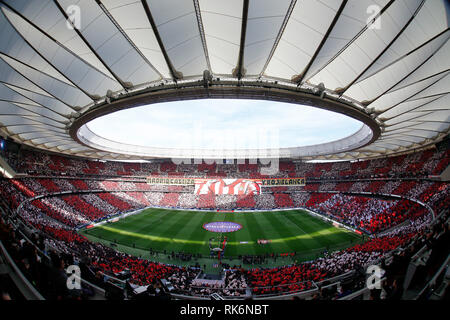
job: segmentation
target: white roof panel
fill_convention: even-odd
[[[338,99],[352,105],[375,119],[382,129],[376,140],[362,148],[354,147],[343,153],[339,148],[344,142],[335,143],[333,150],[341,152],[319,155],[327,159],[350,159],[386,155],[434,142],[448,132],[450,125],[450,47],[449,40],[450,3],[445,0],[312,0],[293,1],[250,0],[247,8],[243,0],[100,0],[4,0],[0,5],[0,126],[17,141],[56,152],[109,159],[138,157],[88,146],[72,139],[66,127],[79,115],[105,103],[107,91],[111,89],[114,99],[121,99],[148,87],[175,83],[203,84],[203,72],[209,69],[214,77],[232,81],[232,87],[257,78],[261,85],[278,81],[291,90],[309,89],[323,82],[329,99]],[[66,16],[76,19],[72,25],[67,23]],[[314,146],[316,151],[326,150],[324,146]]]

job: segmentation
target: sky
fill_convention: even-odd
[[[306,146],[327,142],[343,138],[354,133],[361,128],[362,123],[346,116],[321,109],[299,105],[269,101],[214,99],[202,99],[161,103],[119,111],[96,119],[88,123],[88,128],[102,137],[122,143],[151,147],[176,148],[223,149],[266,148],[280,148]]]

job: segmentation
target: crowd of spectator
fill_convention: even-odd
[[[18,231],[13,224],[0,217],[0,239],[10,255],[23,274],[28,280],[46,299],[57,300],[85,300],[94,295],[93,291],[83,285],[80,289],[69,290],[67,286],[67,281],[68,275],[64,269],[69,265],[74,263],[73,256],[58,253],[54,251],[47,251],[44,237],[34,233],[31,237],[34,244],[29,243]],[[23,298],[14,285],[10,285],[5,281],[0,281],[0,287],[2,299],[13,300],[19,300]],[[74,240],[68,238],[67,241]]]
[[[310,263],[303,263],[298,265],[280,267],[278,268],[257,268],[247,271],[248,284],[252,287],[253,294],[258,295],[277,295],[286,292],[296,292],[310,289],[312,285],[312,281],[318,282],[323,280],[327,277],[327,273],[315,267]]]
[[[159,161],[139,163],[127,163],[110,161],[106,162],[90,160],[84,160],[22,150],[20,154],[8,153],[4,155],[17,171],[30,174],[54,176],[58,175],[73,176],[131,177],[144,177],[150,175],[199,178],[218,177],[243,178],[262,178],[261,169],[268,166],[246,162],[237,164],[210,164],[203,162],[188,164],[178,164],[168,161]],[[388,158],[383,158],[353,162],[347,161],[331,163],[313,163],[297,161],[280,161],[278,172],[270,177],[287,177],[304,176],[310,179],[329,179],[382,178],[423,177],[440,174],[448,165],[450,161],[450,151],[439,151],[432,148],[424,151]]]
[[[215,195],[211,194],[198,195],[197,208],[202,209],[214,209],[216,208],[215,203]]]
[[[184,192],[184,188],[177,188],[178,192],[128,191],[136,189],[131,182],[124,182],[100,181],[95,187],[104,186],[114,189],[116,192],[101,192],[76,194],[75,186],[81,183],[69,183],[77,180],[59,178],[49,179],[41,179],[23,178],[25,179],[2,180],[2,192],[14,208],[26,198],[42,194],[47,195],[53,192],[70,191],[74,194],[42,198],[35,200],[31,203],[46,215],[71,227],[79,226],[97,221],[114,214],[151,206],[156,206],[177,208],[218,209],[224,210],[245,209],[251,209],[270,210],[276,208],[306,207],[351,226],[372,233],[376,233],[399,224],[408,219],[416,218],[425,211],[422,207],[406,199],[398,200],[365,197],[361,195],[352,195],[340,193],[320,192],[291,192],[285,187],[276,187],[277,193],[263,193],[259,195],[196,195]],[[419,183],[415,180],[403,181],[376,181],[378,193],[387,194],[398,194],[423,201],[443,191],[447,190],[448,186],[444,183],[425,181]],[[333,186],[325,181],[324,186],[314,182],[323,190],[327,190]],[[365,182],[365,191],[374,186],[374,182]],[[434,200],[433,204],[443,207],[447,203]],[[126,187],[124,191],[116,191],[122,186]],[[87,183],[82,182],[83,192]],[[355,185],[361,186],[362,182],[354,182]]]
[[[449,163],[449,152],[429,150],[409,155],[357,162],[313,163],[280,161],[280,171],[273,177],[286,177],[305,176],[313,181],[304,188],[294,187],[276,187],[259,195],[244,196],[226,195],[194,195],[192,186],[153,186],[146,184],[142,178],[149,175],[195,177],[210,177],[215,176],[239,178],[260,177],[260,164],[188,164],[176,165],[170,162],[137,163],[105,162],[74,159],[25,151],[21,156],[7,155],[18,171],[40,176],[0,181],[1,202],[6,210],[13,210],[22,206],[18,213],[21,220],[37,229],[40,235],[34,241],[51,259],[44,264],[37,257],[36,251],[18,236],[12,225],[2,218],[0,233],[26,276],[51,299],[83,299],[90,294],[88,288],[75,292],[67,292],[61,285],[64,275],[64,266],[77,260],[92,273],[91,282],[103,285],[105,280],[100,274],[117,275],[125,270],[130,271],[130,281],[136,285],[153,285],[158,279],[168,279],[179,293],[194,292],[206,295],[219,288],[222,295],[241,296],[249,286],[254,295],[268,295],[312,289],[313,284],[346,272],[362,268],[383,258],[386,253],[413,244],[412,248],[386,267],[389,273],[398,276],[408,257],[422,244],[443,246],[442,240],[435,240],[437,233],[448,234],[448,226],[444,222],[436,229],[428,228],[432,217],[428,210],[415,202],[403,198],[398,200],[328,192],[370,192],[382,194],[397,194],[422,201],[438,213],[448,209],[450,202],[450,184],[417,179],[441,173]],[[158,263],[121,253],[97,243],[93,243],[73,231],[77,227],[92,223],[114,214],[142,208],[148,206],[233,210],[237,208],[248,208],[266,210],[283,207],[306,207],[371,234],[367,241],[344,250],[328,253],[316,260],[277,268],[233,269],[226,273],[225,284],[216,288],[201,287],[193,288],[192,283],[198,273],[198,269]],[[321,291],[319,296],[336,297],[344,294],[341,287],[332,292]],[[46,197],[25,201],[38,195],[47,195],[67,191],[73,194]],[[387,285],[394,292],[398,277]],[[51,284],[49,274],[59,280]],[[357,178],[369,179],[366,181],[349,181]],[[320,179],[344,179],[338,182]],[[402,177],[415,178],[411,180],[398,180]],[[77,193],[94,190],[103,192]],[[264,257],[251,257],[258,260]]]
[[[389,228],[407,219],[419,215],[413,210],[421,210],[419,214],[423,214],[423,210],[413,202],[408,200],[388,200],[358,196],[354,196],[339,194],[334,194],[324,201],[323,200],[324,194],[314,194],[309,198],[310,206],[313,210],[331,217],[334,219],[356,228],[360,228],[373,233]],[[317,197],[317,201],[313,200]]]
[[[265,193],[263,193],[259,195],[255,195],[256,208],[263,210],[268,210],[276,208],[275,200],[273,194]]]
[[[237,206],[237,196],[235,195],[216,195],[215,200],[215,205],[217,209],[224,210],[232,210],[236,208]]]
[[[236,208],[248,209],[249,208],[254,208],[256,205],[255,199],[253,195],[238,195],[236,199]]]
[[[247,289],[248,287],[246,281],[245,271],[238,269],[224,271],[225,273],[223,280],[206,280],[199,278],[194,279],[191,283],[190,287],[188,287],[185,293],[191,295],[204,296],[209,297],[212,293],[217,293],[223,296],[244,297],[248,295]]]

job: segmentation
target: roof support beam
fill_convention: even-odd
[[[260,78],[264,73],[273,56],[274,53],[277,48],[285,29],[287,24],[288,23],[293,10],[297,2],[297,0],[291,0],[290,6],[288,7],[287,14],[286,14],[282,24],[276,38],[265,64],[259,75]]]
[[[30,88],[26,88],[22,86],[19,86],[19,85],[6,82],[7,81],[0,80],[0,84],[1,83],[7,86],[11,89],[17,92],[17,90],[11,88],[10,86],[12,86],[18,89],[20,89],[29,92],[33,94],[36,94],[43,97],[48,98],[53,98],[52,96],[48,96],[39,92],[31,90]],[[27,97],[25,97],[35,102],[37,101],[35,101]],[[23,94],[20,95],[24,96]],[[16,70],[14,69],[13,69],[14,71]]]
[[[394,133],[396,132],[384,135],[387,138],[391,138],[395,139],[397,135],[398,136],[403,136],[401,137],[405,136],[419,138],[426,140],[424,139],[428,139],[427,137],[415,135],[403,133]]]
[[[395,131],[402,130],[407,130],[407,132],[414,131],[423,131],[430,132],[439,133],[440,131],[428,129],[421,129],[411,128],[411,126],[416,126],[416,124],[410,126],[402,128],[398,128],[391,130],[385,130],[385,133],[391,134],[402,134],[402,132],[398,133]]]
[[[60,75],[66,79],[75,87],[82,92],[88,97],[92,100],[94,100],[93,95],[86,91],[75,83],[63,72],[57,67],[49,60],[38,50],[19,32],[7,16],[5,14],[5,17],[11,26],[21,37],[39,56],[57,71]],[[56,40],[43,30],[36,25],[35,24],[13,8],[7,4],[2,0],[1,3],[8,7],[12,11],[19,16],[30,25],[59,46],[64,49],[66,48],[62,46]]]
[[[434,123],[450,123],[450,121],[444,120],[415,120],[416,118],[412,119],[407,121],[415,122],[419,124],[429,123],[433,122]]]
[[[433,112],[423,112],[423,114],[420,114],[407,120],[406,121],[409,121],[414,122],[415,119],[420,118],[424,116],[426,116],[432,113]],[[399,120],[394,118],[392,119],[387,121],[392,121],[397,120],[394,122],[389,123],[391,124],[387,124],[385,121],[385,126],[393,126],[400,123],[404,122],[405,120]]]
[[[38,143],[37,143],[32,140],[38,140],[41,138],[34,138],[26,140],[33,144],[38,145],[44,145],[48,143],[53,143],[58,141],[62,141],[70,143],[71,141],[72,140],[63,139],[55,137],[53,138],[48,138],[50,139],[44,142]]]
[[[43,133],[36,136],[37,137],[27,138],[29,139],[23,138],[24,141],[35,139],[39,139],[49,137],[56,137],[65,138],[67,137],[63,134],[54,132],[40,131],[31,131],[27,132],[15,133],[19,136],[21,135],[33,133]]]
[[[415,101],[427,98],[438,97],[444,95],[450,94],[450,91],[447,91],[443,92],[435,94],[429,95],[422,97],[414,99],[410,99],[409,101]],[[420,93],[420,92],[416,94],[416,95]]]
[[[31,83],[38,87],[49,95],[54,99],[57,100],[66,106],[74,111],[76,111],[74,107],[70,105],[56,97],[39,85],[14,68],[10,65],[3,59],[0,56],[0,60],[1,59],[16,72],[19,74]]]
[[[414,13],[406,23],[392,40],[379,54],[376,58],[372,60],[368,66],[351,82],[344,88],[343,89],[339,95],[341,96],[368,71],[384,54],[392,45],[403,33],[414,19],[417,15],[422,7],[423,7],[425,0],[422,0],[422,1]],[[378,72],[382,70],[377,71]]]
[[[67,83],[51,75],[40,70],[33,66],[18,60],[17,58],[13,57],[8,54],[1,51],[0,52],[0,56],[3,55],[17,62],[18,63],[23,65],[33,70],[51,78],[54,80],[59,82],[67,86],[71,86],[70,84]],[[79,89],[77,86],[73,85],[72,86],[73,87]],[[8,62],[3,59],[7,64]],[[13,68],[10,64],[7,65],[9,65]],[[52,67],[54,66],[50,64]]]
[[[323,37],[321,41],[314,54],[305,68],[301,74],[293,77],[292,81],[300,85],[303,81],[306,75],[313,64],[315,60],[322,48],[326,42],[333,29],[340,17],[348,1],[349,0],[343,0],[334,18],[327,31]]]
[[[379,140],[380,141],[384,142],[383,143],[387,141],[388,142],[393,140],[396,141],[401,141],[409,143],[421,143],[413,140],[407,140],[407,137],[403,136],[405,137],[386,137]],[[428,138],[422,138],[423,141]]]
[[[17,106],[16,104],[20,104],[25,105],[32,107],[39,107],[37,106],[36,105],[24,102],[10,100],[8,99],[4,99],[0,97],[0,102],[9,102],[7,103],[15,104]],[[37,112],[31,111],[29,111],[35,113]]]
[[[115,73],[102,59],[101,57],[95,50],[82,34],[80,30],[75,26],[64,9],[61,6],[57,0],[53,0],[55,4],[66,19],[72,26],[74,31],[75,31],[81,40],[87,45],[90,50],[103,65],[109,72],[114,78],[113,80],[114,80],[120,84],[124,89],[126,89],[126,85],[125,84]],[[102,74],[104,74],[103,71]]]
[[[33,133],[38,133],[51,134],[51,132],[47,131],[46,130],[39,127],[39,125],[30,125],[27,127],[33,127],[33,128],[37,127],[41,129],[39,130],[34,130],[19,132],[18,133],[14,133],[14,135],[26,134]],[[9,131],[7,127],[8,126],[0,126],[0,128],[4,128]]]
[[[432,83],[428,86],[417,92],[414,92],[414,93],[403,100],[392,106],[382,111],[380,111],[380,115],[386,112],[407,101],[414,101],[419,99],[410,99],[412,98],[420,93],[436,84],[436,83],[440,81],[448,75],[444,75],[444,76],[438,79]],[[439,96],[445,94],[445,92],[437,94],[424,97],[419,98],[422,99],[434,96]]]
[[[332,62],[343,52],[370,27],[371,24],[368,23],[357,34],[340,50],[330,59],[322,66],[315,72],[308,77],[308,79],[312,78],[314,76],[322,70]],[[371,20],[374,21],[380,17],[395,1],[396,0],[391,0],[385,5],[386,6],[377,13],[377,15]],[[328,38],[328,34],[324,39]],[[306,75],[306,72],[303,73]]]
[[[50,117],[34,111],[24,108],[17,104],[21,104],[29,106],[35,108],[40,108],[37,106],[26,103],[8,100],[2,99],[0,99],[1,102],[6,102],[12,104],[16,107],[28,112],[35,114],[40,117],[43,117],[48,119],[59,123],[63,124],[65,123],[60,120],[57,120]]]
[[[160,35],[158,29],[151,13],[150,9],[146,0],[141,0],[141,2],[143,6],[147,16],[156,38],[161,50],[170,72],[173,79],[175,81],[179,80],[183,78],[182,74],[176,70],[171,61],[165,48],[164,44]]]
[[[446,96],[445,94],[440,96],[428,102],[422,104],[418,106],[408,110],[400,113],[390,118],[388,118],[385,120],[383,121],[386,121],[402,115],[413,111],[424,106],[442,98],[442,97]]]
[[[400,83],[406,79],[415,72],[433,57],[446,43],[447,42],[443,42],[441,46],[440,46],[426,59],[410,72],[386,90],[370,101],[363,102],[363,104],[368,105],[369,105],[391,90]],[[430,39],[420,46],[416,48],[410,52],[405,56],[407,56],[423,47],[424,46],[430,43],[434,40],[446,33],[450,28],[447,28],[447,29]]]
[[[249,0],[244,0],[243,3],[242,19],[240,44],[238,60],[237,65],[233,71],[232,70],[232,75],[240,80],[244,75],[245,77],[245,71],[243,67],[244,59],[244,52],[245,46],[246,32],[248,16],[249,2]]]
[[[15,124],[9,125],[1,124],[1,121],[0,124],[0,128],[6,128],[9,132],[9,128],[11,127],[22,126],[20,127],[36,126],[40,127],[42,125],[52,127],[59,130],[65,130],[62,128],[58,127],[48,124],[33,120],[33,119],[26,118],[24,119],[29,120],[34,122],[36,123],[31,124],[27,123],[29,124]],[[45,130],[50,130],[48,129],[42,129]]]
[[[387,65],[377,71],[377,73],[400,61],[404,58],[410,55],[430,42],[449,30],[449,28],[447,28],[447,29],[430,39],[425,42],[418,47],[406,53],[406,54]],[[439,74],[450,70],[450,69],[446,69],[446,70],[441,71],[425,78],[416,81],[409,84],[409,85],[413,84],[414,84],[432,77]],[[393,92],[408,86],[408,85],[406,86],[400,87],[394,90],[392,90],[393,86],[388,92]],[[441,49],[439,48],[433,55],[438,51]],[[403,81],[403,79],[399,82]],[[422,66],[423,64],[419,65]],[[395,87],[398,83],[394,86]]]
[[[392,90],[387,93],[392,93],[402,89],[407,88],[407,87],[418,83],[429,79],[439,75],[441,74],[448,73],[450,70],[450,69],[446,69],[446,70],[441,71],[428,76],[415,81],[409,83],[409,84],[399,87],[395,89],[390,89]]]
[[[44,34],[50,39],[55,42],[59,46],[74,56],[78,58],[90,67],[112,80],[117,80],[112,78],[96,67],[89,63],[85,60],[81,58],[75,53],[57,40],[34,24],[31,24],[34,26],[41,32]],[[73,25],[71,20],[69,18],[66,13],[61,7],[57,1],[58,0],[54,0],[55,5],[59,8],[61,12],[67,20],[68,21]],[[2,0],[0,0],[0,2],[4,3],[9,8],[18,14],[26,20],[28,21],[28,20],[18,13]],[[99,61],[104,64],[101,60]],[[95,51],[92,52],[95,54]],[[84,41],[83,37],[82,40]],[[76,28],[73,29],[76,30]]]
[[[195,12],[196,14],[199,31],[203,47],[206,60],[208,69],[212,74],[212,71],[209,56],[205,35],[200,8],[200,6],[198,0],[193,0],[194,4]]]
[[[49,120],[58,123],[56,124],[52,124],[41,121],[42,118],[46,118],[41,115],[37,116],[38,115],[23,115],[21,118],[29,120],[35,122],[45,125],[46,125],[59,129],[64,130],[65,126],[65,124],[58,122],[54,120],[49,119]],[[5,114],[1,114],[0,112],[0,116],[13,116],[15,115]],[[62,125],[60,126],[57,125]]]
[[[99,6],[103,11],[105,14],[115,26],[123,36],[130,44],[134,49],[149,66],[160,76],[160,79],[163,79],[164,77],[159,71],[158,69],[153,66],[153,65],[128,36],[126,33],[117,22],[111,14],[103,4],[102,4],[101,0],[96,0],[96,1]]]
[[[66,118],[68,116],[59,113],[56,111],[45,106],[26,96],[21,93],[13,88],[9,87],[11,86],[17,88],[19,88],[25,91],[27,91],[31,93],[40,95],[42,95],[36,92],[32,91],[31,91],[25,88],[20,87],[6,82],[0,80],[0,83],[4,85],[11,90],[15,92],[19,95],[33,102],[38,105],[39,105],[39,107],[46,109],[56,114]]]

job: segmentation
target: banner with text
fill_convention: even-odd
[[[192,178],[187,178],[167,177],[153,177],[149,176],[151,177],[147,177],[147,183],[151,185],[194,185],[196,179]]]
[[[296,177],[292,178],[280,178],[264,179],[260,179],[262,186],[262,187],[283,186],[305,186],[306,181],[304,177]]]
[[[217,190],[218,194],[241,194],[236,192],[242,188],[246,190],[253,190],[259,194],[261,187],[288,186],[305,186],[306,181],[304,177],[282,178],[241,179],[201,178],[190,178],[168,177],[147,177],[147,183],[151,185],[196,185],[196,195],[199,188],[203,190],[205,189]],[[203,192],[205,191],[198,191]]]

